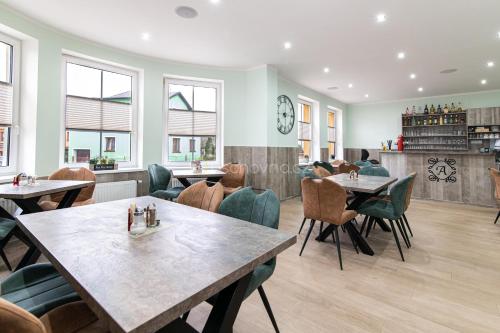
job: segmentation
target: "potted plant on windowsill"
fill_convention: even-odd
[[[89,160],[89,169],[95,171],[112,170],[116,170],[118,169],[118,165],[114,159],[109,159],[106,157],[96,157]]]

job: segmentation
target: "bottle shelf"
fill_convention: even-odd
[[[442,137],[467,137],[467,135],[421,135],[419,136],[404,136],[404,138],[425,138]]]
[[[468,126],[465,124],[443,124],[441,125],[424,125],[406,126],[401,126],[404,128],[413,128],[430,127],[436,127],[451,126]]]
[[[445,115],[463,115],[467,113],[465,112],[447,112],[449,113],[444,113],[424,114],[418,113],[420,114],[407,115],[403,114],[402,117],[404,118],[421,117],[425,117]]]

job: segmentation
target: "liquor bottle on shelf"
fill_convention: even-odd
[[[463,112],[462,105],[460,101],[458,104],[457,112]]]
[[[445,104],[443,111],[446,115],[447,114],[449,113],[449,109],[447,104]]]
[[[434,125],[438,125],[438,118],[436,117],[434,117]]]
[[[448,124],[448,117],[446,113],[444,116],[444,123],[445,125]]]
[[[424,126],[428,125],[427,124],[427,118],[424,118],[423,123]]]
[[[439,125],[443,125],[443,117],[441,114],[439,117]]]
[[[429,114],[429,110],[427,105],[426,103],[424,110],[424,114]]]
[[[432,103],[430,110],[430,114],[435,114],[435,108],[433,104]]]
[[[412,113],[414,115],[416,112],[416,108],[414,104],[411,111],[411,115]]]
[[[415,117],[412,117],[411,122],[411,126],[416,126],[416,121]]]
[[[437,109],[437,113],[439,114],[442,114],[443,111],[440,104],[439,104]]]
[[[450,112],[456,112],[456,108],[453,101],[450,108]]]
[[[409,107],[407,107],[405,113],[406,116],[410,115],[409,114]]]

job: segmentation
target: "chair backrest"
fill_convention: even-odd
[[[411,179],[407,193],[406,198],[404,211],[406,211],[409,207],[411,200],[412,191],[413,189],[416,177],[417,172],[414,172],[408,175]]]
[[[40,320],[36,317],[27,311],[18,306],[0,298],[0,331],[3,333],[17,333],[21,332],[26,333],[46,333],[46,329]]]
[[[304,178],[302,181],[302,193],[304,213],[304,218],[312,219],[337,224],[341,224],[342,220],[341,218],[344,211],[347,195],[345,190],[340,185],[329,179],[318,179]]]
[[[78,169],[71,169],[66,167],[58,170],[52,174],[47,178],[50,180],[68,180],[91,181],[96,181],[96,177],[94,173],[90,170],[82,167]],[[87,187],[82,188],[75,202],[85,201],[92,198],[95,187],[95,184]],[[51,201],[60,202],[63,198],[65,193],[56,193],[50,195]]]
[[[500,200],[500,171],[497,171],[499,170],[492,168],[488,168],[489,172],[492,179],[495,183],[495,198]]]
[[[359,175],[377,176],[386,177],[390,177],[389,171],[383,167],[367,166],[362,168],[359,171]]]
[[[369,156],[369,152],[365,149],[361,149],[361,161],[367,161]]]
[[[216,183],[213,187],[208,187],[206,181],[201,181],[192,185],[186,189],[182,191],[177,199],[177,203],[213,212],[218,212],[221,203],[224,197],[224,188],[220,183]]]
[[[325,168],[324,168],[321,166],[313,166],[313,171],[315,175],[321,178],[326,177],[333,175],[334,174],[330,172]]]
[[[334,168],[330,163],[321,161],[315,161],[313,164],[313,166],[319,168],[323,168],[331,174],[332,174],[335,172]]]
[[[149,182],[149,194],[153,193],[159,190],[166,190],[170,182],[172,174],[168,169],[160,165],[156,164],[152,164],[148,166]]]
[[[333,160],[331,163],[331,164],[334,168],[339,166],[340,165],[344,163],[346,163],[346,161],[344,160]]]
[[[223,166],[222,169],[226,174],[222,178],[220,181],[224,187],[228,187],[232,188],[243,187],[245,184],[246,171],[246,167],[244,164],[230,163]]]
[[[395,183],[391,189],[390,192],[391,201],[394,207],[394,211],[397,216],[401,216],[405,211],[406,203],[408,192],[410,189],[411,182],[415,178],[411,176],[406,176]]]
[[[311,178],[315,179],[318,178],[322,178],[316,174],[313,169],[307,168],[305,168],[301,170],[300,175],[300,179],[306,178]]]
[[[352,171],[356,171],[357,173],[360,169],[360,167],[353,164],[343,163],[339,165],[338,169],[338,173],[349,173]]]
[[[360,161],[362,160],[353,162],[354,165],[361,167],[365,167],[372,166],[372,163],[368,161]]]

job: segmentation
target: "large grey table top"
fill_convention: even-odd
[[[330,179],[341,185],[345,190],[350,191],[368,193],[376,193],[384,189],[393,183],[397,181],[397,178],[391,177],[384,177],[363,175],[359,175],[359,179],[350,179],[348,174],[337,174],[326,178]]]
[[[26,199],[59,192],[67,191],[79,188],[83,188],[91,185],[95,183],[94,181],[84,181],[62,180],[37,180],[35,185],[14,186],[11,184],[4,184],[0,185],[0,198],[13,199]]]
[[[112,332],[154,332],[249,273],[257,266],[266,262],[296,242],[296,237],[273,229],[217,214],[151,197],[136,198],[72,208],[18,216],[17,220],[21,228],[65,277],[100,318],[107,321]],[[161,227],[158,232],[134,239],[127,233],[127,210],[132,201],[143,208],[152,202],[156,204],[158,217],[161,221]]]
[[[226,173],[222,171],[217,169],[202,169],[202,170],[198,172],[191,169],[180,169],[178,170],[173,170],[173,177],[178,178],[198,178],[219,177],[223,177]]]

